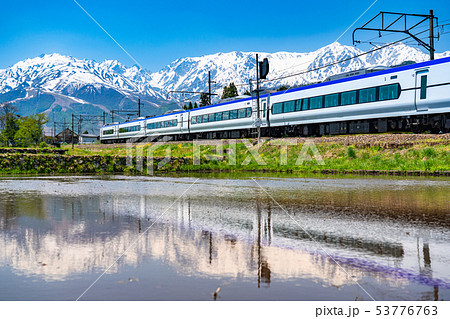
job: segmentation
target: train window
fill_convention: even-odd
[[[338,106],[339,102],[339,94],[333,94],[325,96],[325,101],[324,106],[327,107],[333,107]]]
[[[140,131],[141,127],[140,125],[136,125],[138,126],[127,127],[123,127],[119,129],[119,133],[124,133],[131,132]]]
[[[208,114],[204,114],[206,115],[203,115],[203,121],[201,122],[205,123],[208,123],[209,119],[208,121],[209,117]]]
[[[290,101],[284,102],[283,107],[283,113],[294,112],[295,110],[295,99],[294,101]]]
[[[302,111],[309,110],[309,99],[303,99],[302,102]]]
[[[213,113],[211,114],[209,114],[209,122],[214,122],[215,120],[215,114]]]
[[[239,109],[238,112],[238,118],[245,118],[246,116],[246,110],[245,108],[243,109]]]
[[[157,130],[159,128],[161,128],[161,122],[157,122],[156,125]]]
[[[230,119],[236,119],[237,117],[237,112],[238,114],[237,110],[231,110],[230,113]]]
[[[347,105],[356,104],[357,91],[351,91],[349,92],[345,92],[341,93],[341,101],[340,105],[342,106]]]
[[[172,121],[172,125],[175,126],[177,126],[178,122],[178,120],[176,119]]]
[[[229,118],[229,111],[224,111],[222,114],[223,121],[224,120],[228,120]]]
[[[110,135],[114,133],[114,130],[112,129],[108,130],[103,131],[103,135]]]
[[[248,106],[247,111],[246,117],[251,117],[252,113],[252,109],[253,108],[249,107]],[[263,104],[264,108],[264,112],[265,111],[266,105],[265,101]]]
[[[317,97],[310,98],[310,109],[317,109],[322,108],[323,101],[323,97],[321,96]]]
[[[296,100],[295,103],[295,111],[301,111],[302,104],[302,100]]]
[[[197,122],[197,118],[195,115],[193,118],[192,116],[191,123],[192,124],[196,124]]]
[[[388,85],[380,87],[380,94],[379,99],[380,101],[387,100],[397,99],[398,97],[398,84],[394,84],[392,85]]]
[[[427,75],[423,75],[422,77],[421,75],[421,82],[420,95],[420,99],[426,99],[427,93],[426,88],[427,90]]]
[[[197,116],[196,119],[197,117],[197,122],[198,124],[202,123],[202,121],[203,117],[201,116]]]
[[[279,114],[283,112],[283,103],[275,103],[274,105],[273,103],[272,110],[272,114]]]
[[[221,121],[222,119],[222,112],[217,112],[219,113],[215,113],[215,117],[216,121]]]
[[[267,117],[266,116],[266,104],[267,106],[266,102],[263,102],[263,118]],[[250,115],[247,116],[251,117],[251,108],[249,108],[250,110]]]
[[[376,88],[370,88],[368,89],[363,89],[359,90],[359,103],[375,102],[376,100]]]

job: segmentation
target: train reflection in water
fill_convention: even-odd
[[[450,284],[448,271],[448,228],[429,222],[428,218],[402,219],[402,212],[397,210],[397,220],[387,219],[383,210],[378,212],[382,218],[372,218],[350,205],[343,209],[328,206],[328,200],[337,201],[340,195],[331,191],[327,193],[328,199],[309,201],[298,194],[304,192],[304,185],[299,186],[297,201],[291,201],[291,197],[280,197],[275,188],[274,194],[292,218],[260,190],[246,182],[238,189],[208,182],[200,183],[194,192],[184,197],[162,215],[177,197],[178,190],[186,187],[186,182],[161,181],[157,183],[171,183],[159,189],[145,188],[140,180],[135,188],[123,187],[131,181],[121,179],[109,181],[71,181],[71,187],[80,187],[75,197],[70,193],[54,193],[58,186],[54,180],[40,181],[34,192],[21,189],[28,181],[13,181],[17,190],[6,193],[0,189],[0,268],[9,268],[19,277],[40,278],[45,281],[64,281],[107,269],[140,234],[142,238],[107,273],[119,273],[127,266],[140,267],[149,258],[162,261],[186,276],[248,281],[260,287],[270,288],[272,283],[294,280],[300,278],[317,281],[324,287],[343,287],[370,276],[381,290],[383,286],[396,287],[408,286],[413,282],[421,287],[420,298],[438,300],[440,288],[448,292]],[[102,184],[101,191],[93,192],[89,184]],[[338,261],[345,271],[339,268],[328,254]],[[439,207],[441,195],[434,196]]]

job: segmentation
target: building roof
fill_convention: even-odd
[[[79,136],[83,138],[98,138],[98,135],[92,134],[80,134]]]
[[[57,134],[56,137],[63,136],[65,134],[72,135],[72,133],[74,137],[76,137],[79,135],[75,133],[70,130],[71,129],[66,128],[66,129]]]

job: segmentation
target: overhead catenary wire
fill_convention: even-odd
[[[312,69],[279,77],[262,81],[262,83],[265,83],[279,80],[291,77],[305,74],[311,72],[317,71],[324,68],[328,67],[345,62],[349,61],[354,59],[371,53],[399,43],[408,39],[410,37],[406,37],[406,38],[401,39],[383,46],[377,47],[373,49],[354,56],[341,60],[325,65]],[[414,35],[416,36],[423,33],[428,31],[429,30],[425,30],[416,34]]]
[[[261,85],[267,83],[284,79],[291,77],[304,75],[305,74],[316,71],[335,65],[349,61],[354,59],[383,49],[388,47],[399,43],[409,39],[411,37],[406,37],[399,40],[379,46],[373,49],[351,57],[338,61],[309,70],[304,70],[291,74],[281,76],[261,81]],[[311,63],[315,59],[303,62],[297,65],[292,66],[288,68],[277,71],[277,73],[303,65]],[[450,21],[450,18],[445,20],[441,21],[441,23],[434,28],[441,28],[445,26],[450,25],[450,23],[442,24],[444,22]],[[238,83],[234,85],[237,87],[248,86],[250,83]],[[417,36],[430,30],[429,28],[413,35]],[[404,43],[415,45],[412,41],[408,41]],[[370,44],[375,45],[380,43],[371,42],[367,42]],[[442,32],[438,33],[441,35],[446,34],[450,32]],[[390,33],[384,36],[390,36],[396,33]],[[417,28],[423,28],[428,26],[421,26]],[[425,39],[429,37],[424,37],[420,39]],[[376,37],[372,39],[380,38]]]
[[[315,59],[312,59],[293,66],[280,70],[277,71],[277,74],[278,73],[291,69],[295,68],[299,66],[311,63]],[[370,43],[370,41],[376,39],[380,37],[378,36],[371,39],[367,40],[361,43]],[[429,28],[429,26],[425,25],[421,26],[416,27],[416,29]],[[389,33],[386,35],[384,35],[384,37],[389,36],[396,35],[396,33]],[[437,25],[433,28],[438,28],[443,26],[446,25],[450,25],[448,24],[441,25],[443,24],[439,25]],[[248,85],[245,83],[243,83],[241,84],[235,86],[243,86]],[[442,21],[440,23],[450,21],[450,19],[447,19]],[[427,31],[426,29],[424,32]]]

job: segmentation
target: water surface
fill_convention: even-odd
[[[70,177],[0,178],[0,300],[76,300],[100,275],[105,274],[82,296],[81,300],[370,300],[450,300],[450,222],[449,181],[444,179],[408,179],[360,178],[346,179],[324,178],[243,178],[239,179],[178,177]],[[219,294],[213,294],[220,287]]]

